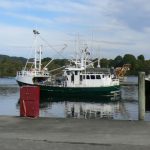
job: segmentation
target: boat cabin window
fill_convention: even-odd
[[[72,74],[71,77],[71,82],[74,82],[74,74]]]
[[[82,75],[80,75],[80,81],[82,81]]]
[[[109,74],[109,79],[111,77]]]
[[[83,75],[83,79],[85,79],[85,75]]]
[[[102,78],[104,78],[104,75],[102,75]]]
[[[90,79],[90,76],[88,75],[87,74],[86,79]]]
[[[95,75],[91,75],[91,79],[95,79]]]
[[[75,71],[75,75],[78,75],[78,73],[79,72]]]
[[[101,76],[100,75],[96,75],[96,79],[101,79]]]
[[[70,71],[66,71],[67,75],[70,75]]]

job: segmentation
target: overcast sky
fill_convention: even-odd
[[[77,48],[86,45],[92,50],[93,55],[103,57],[109,58],[113,58],[119,55],[123,56],[124,54],[128,53],[132,54],[136,56],[143,54],[146,59],[150,59],[150,0],[0,0],[0,54],[4,54],[12,56],[21,56],[26,57],[30,54],[31,48],[33,41],[33,35],[32,30],[37,29],[42,37],[48,41],[49,45],[53,45],[57,51],[61,50],[64,47],[63,44],[67,44],[68,46],[61,54],[65,57],[70,57]],[[57,57],[57,53],[51,48],[45,47],[45,51],[44,56],[53,57]],[[76,41],[79,41],[79,46],[77,46]]]

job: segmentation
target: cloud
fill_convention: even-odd
[[[150,17],[149,12],[150,14],[150,2],[147,0],[123,0],[125,1],[121,1],[119,6],[118,8],[120,9],[119,12],[114,14],[115,18],[121,22],[122,22],[127,26],[128,26],[133,30],[139,31],[143,31],[144,28],[148,26],[150,26],[150,20],[149,22]]]
[[[47,24],[48,25],[52,23],[52,21],[50,19],[46,18],[42,18],[37,16],[33,16],[24,14],[20,14],[11,12],[6,12],[8,13],[3,14],[8,16],[11,17],[21,19],[26,21],[35,22],[33,23]]]
[[[32,56],[35,56],[33,55],[34,49],[34,36],[32,31],[33,29],[25,27],[13,26],[4,24],[0,24],[0,54],[4,54],[12,56],[22,56],[27,58]],[[65,40],[62,41],[62,39],[68,39],[68,36],[62,32],[59,32],[51,30],[46,30],[41,28],[39,31],[40,33],[41,38],[37,41],[37,44],[38,46],[43,45],[44,47],[44,51],[43,56],[46,57],[59,57],[57,52],[61,50],[64,46],[65,42]]]
[[[74,42],[69,42],[66,51],[65,55],[68,56],[73,52],[75,40],[78,33],[80,34],[84,45],[89,43],[98,51],[100,48],[105,57],[113,57],[130,52],[136,55],[140,54],[145,54],[148,59],[150,56],[147,51],[150,47],[149,41],[150,37],[150,0],[126,0],[122,1],[118,0],[107,0],[103,1],[97,0],[64,0],[62,3],[62,0],[54,0],[56,1],[48,0],[23,0],[25,1],[19,0],[1,0],[0,6],[1,10],[0,9],[1,20],[0,25],[1,29],[0,33],[0,41],[1,47],[7,47],[8,43],[11,45],[31,45],[31,32],[34,27],[37,27],[50,43],[54,43],[56,45],[63,44],[64,41],[72,40]],[[24,55],[26,52],[21,52],[18,54],[16,50],[16,55]],[[15,49],[14,52],[10,52],[15,55]],[[92,42],[88,41],[92,40]],[[2,52],[0,49],[0,53]]]

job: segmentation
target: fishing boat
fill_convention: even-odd
[[[90,53],[87,47],[86,49],[81,50],[80,57],[75,59],[71,60],[70,65],[66,66],[67,67],[63,70],[63,74],[60,80],[56,79],[54,84],[52,85],[45,85],[41,86],[41,94],[43,93],[44,97],[47,93],[48,95],[46,96],[56,97],[54,96],[65,97],[78,97],[87,98],[91,97],[92,98],[96,98],[102,96],[110,96],[119,95],[120,93],[120,89],[119,80],[115,75],[113,71],[109,68],[101,68],[99,63],[98,62],[98,67],[95,68],[93,63],[90,58]]]
[[[80,53],[77,58],[70,61],[70,65],[66,66],[64,70],[63,69],[63,73],[59,78],[55,78],[52,82],[51,77],[51,76],[47,68],[47,67],[51,62],[53,59],[44,67],[40,67],[42,66],[41,61],[42,50],[42,46],[38,47],[40,48],[35,47],[35,58],[33,59],[29,59],[26,64],[24,69],[21,71],[17,72],[16,80],[20,86],[25,85],[40,86],[41,96],[42,97],[79,97],[90,98],[88,97],[96,98],[100,96],[111,96],[118,95],[120,91],[119,79],[117,77],[113,71],[109,68],[101,68],[99,58],[98,60],[98,64],[96,68],[94,67],[94,63],[90,57],[90,52],[87,46],[80,51]],[[33,30],[34,36],[35,34],[35,40],[39,34],[39,32],[35,30]],[[51,82],[46,82],[49,80]]]
[[[17,72],[16,79],[16,80],[19,85],[19,86],[28,85],[36,85],[41,84],[47,81],[48,80],[50,80],[50,76],[51,77],[49,73],[47,68],[48,64],[44,67],[42,68],[41,58],[42,56],[42,45],[37,46],[36,44],[35,46],[34,55],[34,59],[32,58],[28,59],[25,66],[22,70]],[[41,33],[37,32],[39,31],[33,30],[34,36],[35,34],[35,39],[34,43],[37,43],[37,39],[39,34]]]

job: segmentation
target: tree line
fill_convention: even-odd
[[[144,56],[142,55],[140,55],[136,57],[134,55],[130,54],[126,54],[123,56],[117,56],[116,58],[112,59],[103,58],[100,60],[100,64],[102,68],[110,68],[114,67],[114,68],[118,67],[122,67],[125,64],[130,64],[130,69],[127,74],[128,75],[137,75],[139,71],[143,71],[147,73],[145,74],[150,74],[150,60],[145,60]],[[12,77],[16,76],[16,72],[22,70],[23,66],[24,67],[27,60],[26,58],[20,57],[12,57],[5,55],[0,55],[0,77]],[[69,64],[69,60],[67,59],[55,59],[48,67],[49,70],[53,70],[53,69],[61,67]],[[42,59],[42,62],[43,66],[47,64],[47,63],[52,59],[47,57],[47,58]],[[97,64],[96,60],[99,58],[96,58],[93,60],[95,67]],[[54,73],[58,73],[61,71],[54,71],[56,72],[51,72]]]
[[[107,59],[105,58],[101,59],[101,67],[112,67],[116,68],[117,67],[121,67],[125,64],[130,64],[130,69],[127,73],[127,75],[138,75],[138,72],[143,71],[147,74],[150,74],[150,60],[145,60],[144,55],[140,55],[136,57],[134,55],[130,54],[126,54],[123,56],[118,56],[114,59]]]

